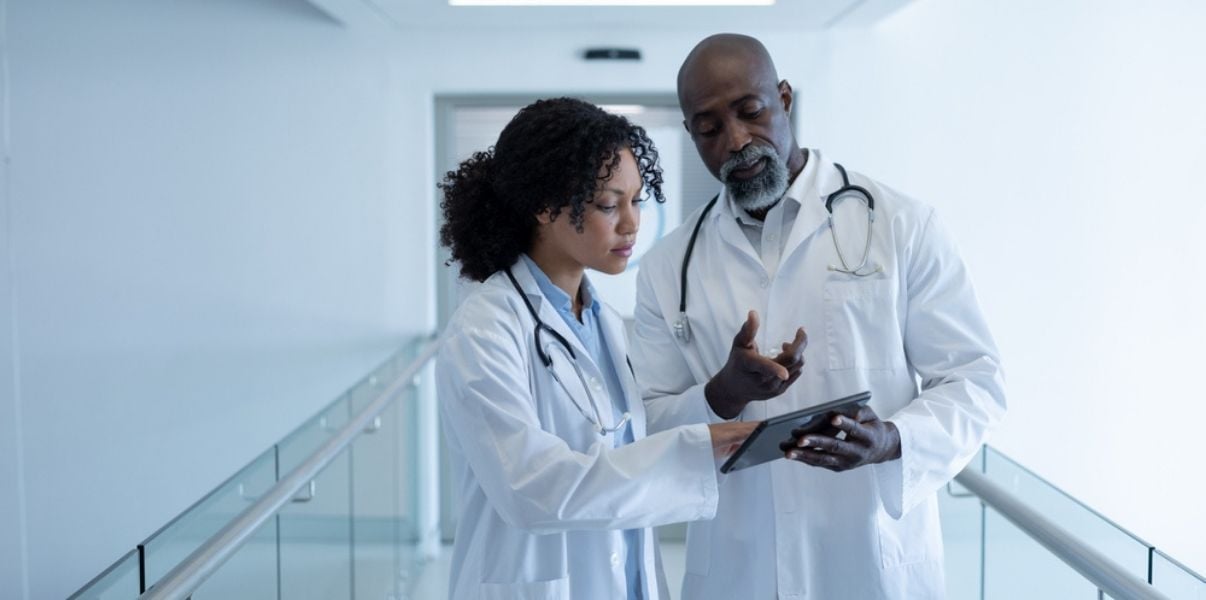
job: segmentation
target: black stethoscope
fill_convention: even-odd
[[[871,244],[874,215],[874,198],[866,188],[851,184],[846,171],[839,163],[833,163],[843,179],[843,186],[826,197],[825,207],[828,213],[828,224],[840,265],[829,265],[828,270],[843,273],[857,277],[866,277],[880,272],[884,269],[880,264],[866,270]],[[867,229],[866,242],[861,259],[857,266],[851,268],[845,259],[836,237],[833,213],[833,203],[851,195],[858,197],[867,207]],[[701,213],[695,225],[686,248],[680,272],[680,293],[679,318],[673,325],[674,336],[684,343],[689,343],[692,337],[689,320],[686,313],[687,293],[687,273],[696,240],[704,220],[718,200],[720,194],[716,194],[709,202]]]
[[[576,359],[576,355],[568,341],[559,333],[546,324],[539,316],[509,268],[505,271],[511,283],[525,304],[536,324],[533,334],[537,355],[542,363],[582,415],[587,419],[598,434],[603,436],[620,431],[631,419],[631,415],[628,411],[624,412],[621,419],[612,427],[604,426],[601,411],[589,384]],[[562,355],[567,358],[578,377],[591,405],[593,416],[584,409],[562,380],[554,368],[551,350],[558,346]],[[554,337],[553,341],[542,344],[542,332],[546,332]],[[631,361],[626,357],[628,368],[632,371]]]

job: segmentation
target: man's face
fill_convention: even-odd
[[[684,124],[708,170],[727,187],[730,196],[740,207],[754,211],[772,205],[783,195],[789,182],[788,161],[796,147],[789,120],[793,92],[787,82],[775,82],[772,70],[748,56],[733,55],[709,58],[694,65],[681,81],[679,97],[685,119]]]

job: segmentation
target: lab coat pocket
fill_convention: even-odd
[[[884,569],[931,560],[941,556],[937,506],[936,502],[925,502],[906,513],[898,520],[890,517],[883,509],[877,510],[877,526],[882,564]]]
[[[903,346],[892,293],[892,281],[887,279],[837,279],[825,282],[824,297],[825,331],[829,370],[855,369],[892,370]]]
[[[481,583],[479,597],[483,600],[568,600],[570,596],[569,577],[546,581],[511,583]]]

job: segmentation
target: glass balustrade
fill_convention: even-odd
[[[408,598],[422,566],[414,520],[420,500],[416,492],[414,418],[422,393],[408,381],[380,415],[272,518],[254,532],[247,542],[192,594],[192,600],[229,600],[365,598],[396,600]],[[83,600],[131,600],[152,586],[311,455],[385,391],[417,356],[428,339],[422,338],[409,343],[329,405],[160,530],[71,597]]]
[[[1098,588],[992,508],[985,508],[978,499],[955,482],[940,493],[948,598],[989,600],[1023,598],[1037,599],[1098,598]],[[994,483],[1071,534],[1119,565],[1131,575],[1148,582],[1171,598],[1195,598],[1206,600],[1206,581],[1182,565],[1166,557],[1147,542],[1127,531],[990,446],[976,456],[971,465]]]
[[[420,456],[418,424],[422,395],[416,385],[407,385],[375,420],[223,565],[192,594],[193,600],[368,598],[402,600],[412,597],[424,566],[416,520],[423,498],[416,478]],[[415,340],[290,434],[77,592],[71,599],[92,600],[129,599],[155,583],[337,433],[385,390],[417,355],[424,340]],[[991,599],[1098,598],[1096,587],[959,484],[954,481],[939,493],[949,599]],[[993,448],[985,448],[970,464],[991,481],[1171,598],[1206,600],[1206,581],[1202,577],[1068,495]],[[683,554],[671,541],[663,554],[672,563]]]

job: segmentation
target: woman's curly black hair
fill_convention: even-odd
[[[646,197],[664,203],[661,172],[656,149],[643,128],[587,102],[571,98],[541,99],[519,111],[503,130],[495,146],[462,162],[457,170],[448,172],[439,186],[445,196],[441,204],[445,222],[440,231],[440,242],[449,248],[464,277],[481,282],[499,270],[509,267],[532,243],[539,213],[549,209],[555,219],[568,206],[570,222],[581,232],[586,204],[592,201],[599,181],[608,179],[620,162],[622,149],[631,150],[642,178]]]

